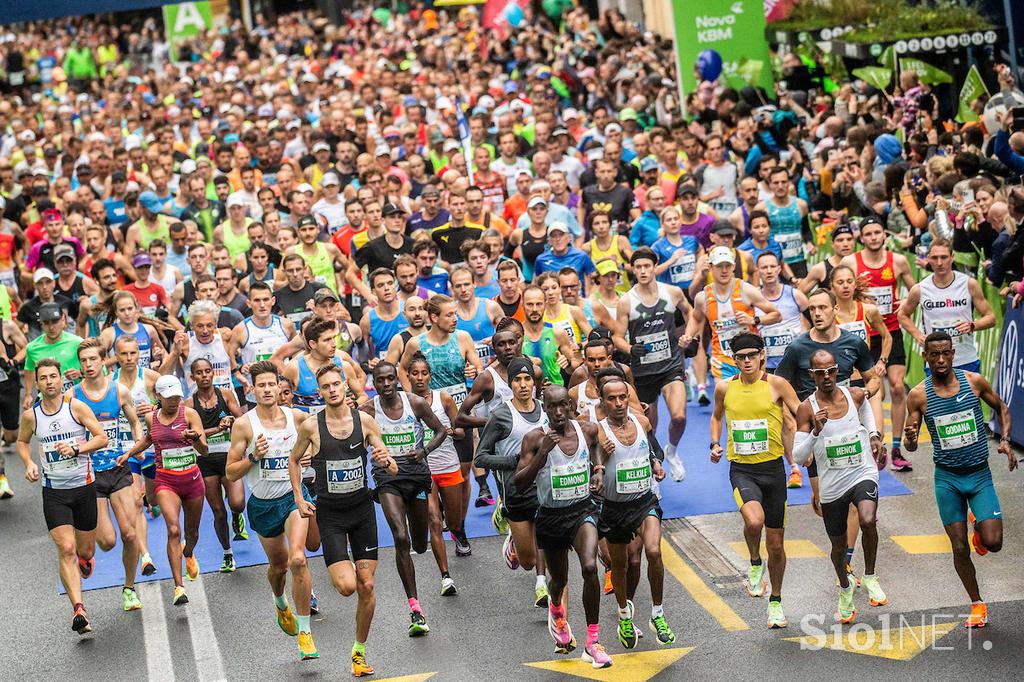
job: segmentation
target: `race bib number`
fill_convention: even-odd
[[[442,387],[441,391],[448,394],[453,399],[457,406],[461,406],[467,396],[468,392],[465,383]]]
[[[782,248],[783,259],[787,262],[799,261],[804,258],[802,234],[799,232],[792,232],[790,233],[781,233],[774,235],[776,240]]]
[[[866,324],[862,319],[849,322],[841,323],[839,325],[840,329],[845,330],[856,335],[859,338],[866,343],[868,342],[868,332]]]
[[[306,310],[294,312],[286,314],[286,317],[294,323],[297,327],[301,326],[301,323],[312,314],[312,311]]]
[[[933,419],[942,450],[950,450],[962,448],[972,445],[978,441],[978,427],[975,417],[975,409],[969,409],[945,415],[938,415]]]
[[[767,419],[756,419],[754,420],[735,420],[730,423],[732,438],[734,454],[750,456],[768,452],[769,446],[768,424]]]
[[[363,303],[363,300],[359,294],[353,292],[350,294],[351,306],[354,307],[361,307]]]
[[[406,456],[414,451],[416,445],[415,432],[411,430],[403,428],[402,430],[386,431],[382,427],[382,439],[385,446],[391,456]]]
[[[879,310],[880,314],[885,315],[891,314],[893,310],[893,287],[889,286],[883,286],[879,287],[870,287],[866,289],[866,294],[870,296],[874,299],[875,303]]]
[[[74,469],[78,464],[78,456],[72,452],[66,455],[62,455],[55,449],[48,449],[43,452],[42,464],[44,471],[48,473],[52,473]]]
[[[637,336],[636,342],[644,344],[647,350],[647,354],[640,358],[641,365],[650,364],[667,360],[671,357],[671,346],[667,331],[662,330],[654,333]]]
[[[650,490],[651,484],[651,465],[648,457],[619,461],[616,467],[616,492],[620,494],[629,494],[644,493]]]
[[[493,350],[490,345],[482,343],[476,343],[475,346],[476,352],[478,356],[482,361],[482,365],[486,367],[490,360],[493,354]]]
[[[282,457],[266,457],[260,460],[259,469],[260,479],[265,481],[280,482],[289,481],[288,456]]]
[[[963,344],[968,340],[967,336],[963,334],[957,329],[957,325],[965,320],[943,319],[945,320],[937,320],[932,323],[931,328],[931,332],[944,332],[951,337],[954,346]]]
[[[227,452],[230,446],[230,435],[228,431],[222,431],[207,437],[207,442],[208,448],[211,453],[216,453]]]
[[[187,446],[188,447],[172,448],[162,450],[163,469],[176,471],[188,469],[196,464],[196,453],[193,447]]]
[[[782,357],[786,349],[802,331],[801,317],[770,325],[766,325],[761,328],[761,334],[765,344],[767,357]]]
[[[590,475],[589,460],[581,460],[558,466],[551,466],[550,477],[553,499],[559,501],[580,500],[586,498],[589,494]]]
[[[828,468],[833,469],[854,467],[862,464],[864,451],[859,431],[854,433],[824,438],[824,444]]]
[[[361,459],[350,459],[348,460],[330,460],[326,462],[327,486],[328,493],[345,494],[357,492],[365,487],[365,474]]]
[[[326,404],[316,404],[308,406],[306,409],[309,415],[313,416],[317,415],[321,412],[326,408]]]
[[[63,382],[61,392],[66,393],[74,388],[75,384],[74,380],[70,379],[65,376]]]
[[[99,423],[102,428],[108,440],[108,444],[106,449],[113,449],[119,441],[119,419],[111,419],[109,420],[100,420]]]
[[[275,350],[275,342],[271,340],[267,340],[260,343],[256,344],[254,351],[255,358],[255,362],[260,362],[270,360]]]
[[[713,328],[719,340],[719,344],[722,354],[728,357],[732,358],[732,352],[730,344],[731,339],[741,332],[740,326],[735,317],[723,317],[714,321]]]
[[[695,275],[696,267],[696,259],[694,254],[688,253],[681,258],[679,262],[669,267],[669,278],[672,284],[684,284],[692,281]]]

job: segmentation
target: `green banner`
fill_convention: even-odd
[[[901,71],[911,71],[917,73],[921,82],[930,85],[935,85],[953,82],[953,78],[950,74],[919,59],[903,57],[899,61]]]
[[[982,95],[988,96],[988,92],[978,70],[976,65],[972,65],[969,70],[959,95],[958,112],[956,120],[962,123],[979,120],[979,115],[972,110],[971,106]]]
[[[852,75],[862,80],[878,90],[885,90],[890,84],[892,77],[892,71],[887,68],[870,66],[853,69]]]
[[[773,85],[771,69],[762,67],[771,63],[766,35],[763,4],[762,0],[707,0],[699,3],[692,0],[672,0],[676,48],[681,96],[696,89],[694,68],[698,55],[705,50],[714,50],[722,57],[722,74],[728,82],[735,84],[749,83],[771,92]]]
[[[894,47],[890,43],[883,51],[879,57],[878,63],[882,66],[892,71],[896,70],[897,65]]]
[[[213,16],[210,0],[186,2],[163,5],[163,16],[167,38],[172,47],[182,40],[200,35],[213,27]]]

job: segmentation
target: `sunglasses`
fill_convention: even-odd
[[[812,375],[819,376],[825,376],[835,374],[838,372],[838,365],[834,365],[829,367],[823,368],[813,368],[808,370]]]
[[[753,351],[755,352],[743,353],[734,355],[735,360],[741,362],[752,361],[758,358],[760,354],[760,351]]]

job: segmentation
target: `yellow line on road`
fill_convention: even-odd
[[[678,580],[696,602],[718,621],[723,628],[728,631],[741,631],[749,629],[749,625],[734,611],[727,604],[715,591],[704,582],[694,570],[674,549],[666,540],[662,539],[661,547],[664,566],[666,570]]]

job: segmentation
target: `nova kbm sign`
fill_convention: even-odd
[[[675,39],[682,94],[693,91],[696,86],[693,68],[699,53],[707,49],[715,50],[722,56],[723,72],[727,80],[736,85],[740,84],[738,75],[741,64],[747,62],[760,62],[762,66],[755,84],[766,89],[773,87],[768,46],[765,31],[763,0],[672,0],[675,31]]]

